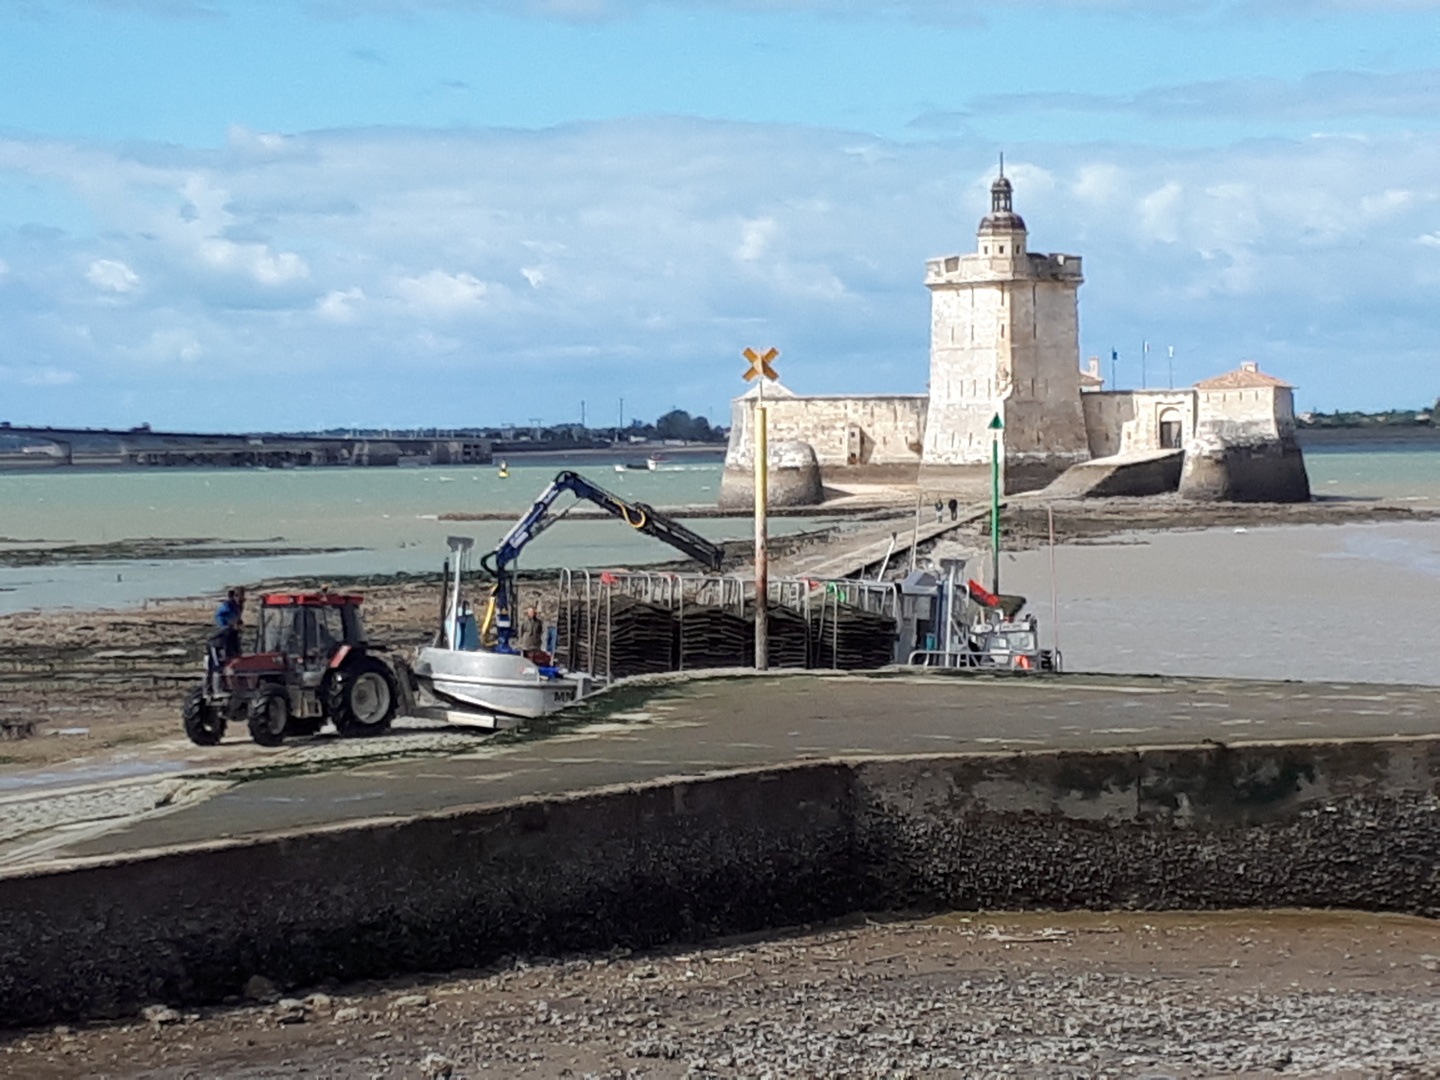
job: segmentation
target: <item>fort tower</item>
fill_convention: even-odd
[[[928,260],[925,279],[932,296],[929,405],[919,478],[923,489],[979,499],[989,492],[993,416],[1000,415],[1004,425],[1001,441],[1002,483],[1006,494],[1041,487],[1067,468],[1090,457],[1081,401],[1078,334],[1078,289],[1083,280],[1079,256],[1030,253],[1025,222],[1012,208],[1012,184],[1002,173],[991,186],[992,210],[980,221],[975,252]]]

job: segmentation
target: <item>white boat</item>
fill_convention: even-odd
[[[646,467],[651,471],[657,471],[668,464],[668,459],[662,454],[655,454],[646,458]]]
[[[470,537],[448,537],[451,557],[446,608],[440,644],[419,649],[412,669],[424,695],[441,704],[530,719],[552,713],[593,691],[596,680],[589,673],[571,673],[558,666],[536,662],[538,655],[481,648],[479,628],[472,608],[461,593],[461,582],[467,572],[468,557],[474,542]]]
[[[427,647],[420,650],[414,665],[414,672],[422,687],[439,700],[486,711],[527,718],[533,718],[549,714],[588,694],[593,687],[593,678],[585,673],[561,673],[560,669],[538,665],[524,655],[500,653],[483,650],[460,650],[443,647]]]

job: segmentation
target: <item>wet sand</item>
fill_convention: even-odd
[[[0,1035],[0,1072],[46,1080],[75,1078],[295,1077],[678,1077],[959,1078],[1018,1076],[1055,1078],[1354,1077],[1440,1075],[1440,923],[1405,917],[1324,911],[1126,913],[956,913],[912,920],[856,918],[840,925],[643,955],[622,952],[533,963],[521,957],[497,969],[421,978],[278,991],[257,983],[258,1001],[185,1013],[156,1009],[152,1019]]]
[[[1004,588],[1028,596],[1048,642],[1057,629],[1069,670],[1156,673],[1256,678],[1440,684],[1440,520],[1335,525],[1243,526],[1194,532],[1129,533],[1102,542],[1059,547],[1056,552],[1054,581],[1058,602],[1052,610],[1049,551],[1024,551],[1001,563]]]

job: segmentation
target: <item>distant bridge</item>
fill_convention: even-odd
[[[157,432],[147,426],[126,430],[11,426],[0,423],[0,470],[63,468],[208,466],[215,467],[359,466],[393,466],[411,464],[482,464],[492,461],[490,440],[472,436],[398,437],[357,436],[352,437],[258,434],[213,434]]]

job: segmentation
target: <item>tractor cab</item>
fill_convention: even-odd
[[[308,667],[317,664],[326,665],[342,646],[364,646],[366,638],[360,612],[362,598],[357,595],[309,593],[305,594],[268,594],[263,597],[259,615],[255,653],[260,654],[280,653]]]

